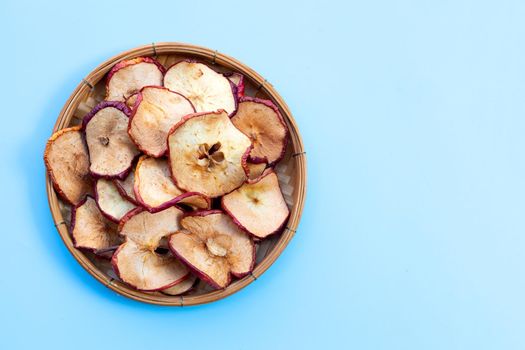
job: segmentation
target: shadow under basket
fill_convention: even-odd
[[[285,157],[276,167],[281,189],[290,211],[289,219],[282,232],[257,243],[256,262],[253,272],[245,277],[233,281],[226,289],[214,290],[200,280],[191,291],[183,295],[171,296],[156,292],[145,292],[139,291],[123,283],[115,274],[108,260],[75,248],[69,232],[70,216],[70,207],[58,198],[49,177],[45,178],[49,204],[56,227],[67,248],[75,258],[90,274],[107,287],[122,295],[138,301],[159,305],[174,306],[196,305],[215,301],[226,297],[238,291],[254,281],[270,267],[282,252],[296,232],[304,204],[306,188],[306,158],[298,128],[287,105],[271,85],[262,76],[238,61],[228,56],[206,48],[180,43],[155,43],[127,51],[108,59],[89,74],[76,88],[61,111],[54,127],[53,133],[64,128],[80,124],[82,119],[96,104],[104,99],[105,91],[105,76],[116,63],[122,60],[143,56],[154,57],[167,68],[174,63],[183,59],[196,59],[211,66],[215,70],[221,72],[238,72],[245,76],[245,95],[271,100],[279,109],[289,128],[289,141]]]

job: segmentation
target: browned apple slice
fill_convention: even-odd
[[[151,213],[142,208],[138,208],[126,214],[121,220],[119,226],[119,233],[123,236],[133,240],[140,245],[150,247],[153,251],[160,246],[163,238],[180,229],[179,222],[183,214],[183,211],[173,206],[156,213]]]
[[[224,210],[232,217],[234,222],[244,230],[259,238],[264,238],[279,231],[285,223],[289,215],[289,210],[282,195],[278,181],[277,175],[272,171],[268,171],[254,183],[246,183],[236,190],[222,197],[221,203]]]
[[[287,143],[288,130],[286,125],[276,106],[271,101],[248,97],[243,97],[240,101],[236,114],[232,117],[232,121],[235,126],[250,138],[253,144],[253,149],[250,154],[250,161],[254,163],[267,163],[272,165],[278,162],[284,155]]]
[[[175,204],[184,204],[194,209],[210,209],[211,203],[209,198],[197,192],[184,192],[176,186],[170,176],[169,166],[167,160],[142,156],[137,163],[134,187],[135,195],[140,204],[152,212],[157,212]]]
[[[265,163],[254,163],[246,162],[243,166],[248,179],[248,180],[252,181],[257,179],[262,175],[268,165]]]
[[[235,86],[223,75],[214,71],[206,65],[195,61],[184,60],[177,63],[170,67],[167,71],[164,78],[164,86],[171,90],[179,93],[186,97],[191,101],[197,112],[210,112],[222,109],[231,115],[236,109],[237,100],[234,94]]]
[[[128,200],[129,201],[135,204],[139,204],[135,197],[134,190],[134,175],[135,171],[132,169],[124,180],[116,179],[114,180],[118,190],[122,196]]]
[[[236,89],[236,94],[238,98],[239,98],[243,97],[245,92],[244,77],[242,74],[238,73],[226,73],[225,76],[235,85]]]
[[[119,191],[115,183],[109,180],[101,178],[96,181],[95,191],[97,204],[104,215],[111,220],[118,223],[123,216],[136,207],[135,205],[123,197]]]
[[[93,183],[89,173],[89,154],[81,132],[81,126],[77,126],[58,131],[51,136],[47,143],[44,154],[44,161],[49,175],[56,191],[64,200],[73,205],[77,205],[84,200],[86,195],[92,193]]]
[[[162,290],[176,285],[184,280],[188,274],[188,270],[179,260],[172,256],[166,256],[158,254],[146,247],[140,245],[132,240],[128,240],[118,248],[112,258],[112,264],[115,271],[121,280],[139,290],[148,291],[153,291]]]
[[[195,111],[190,101],[183,96],[164,87],[148,86],[142,89],[137,96],[129,124],[128,133],[139,149],[143,152],[153,157],[159,157],[165,154],[167,147],[167,135],[173,125],[179,122],[184,116],[194,113]]]
[[[174,296],[182,294],[187,292],[192,289],[196,282],[197,278],[194,274],[190,273],[188,273],[186,277],[185,277],[183,281],[173,286],[166,289],[161,290],[161,292],[165,294]]]
[[[135,156],[139,154],[139,151],[131,140],[127,132],[130,111],[124,103],[111,101],[98,104],[89,114],[84,117],[83,123],[91,162],[90,171],[95,177],[115,178],[124,179],[130,170]]]
[[[165,68],[157,61],[148,57],[139,57],[133,59],[125,60],[118,63],[114,66],[108,74],[106,84],[106,100],[111,101],[124,101],[134,93],[138,92],[142,87],[150,85],[162,85]]]
[[[179,222],[183,212],[174,206],[154,214],[150,213],[141,208],[137,208],[124,216],[119,225],[119,233],[126,238],[126,242],[121,245],[113,257],[112,262],[115,271],[124,282],[141,290],[151,291],[165,289],[182,282],[188,273],[188,269],[175,257],[155,252],[161,245],[164,238],[180,229]]]
[[[70,232],[76,248],[82,248],[91,250],[95,252],[109,250],[117,246],[122,242],[117,232],[117,225],[106,218],[99,209],[93,197],[87,196],[85,200],[73,208],[71,215],[71,223]]]
[[[219,210],[211,210],[190,213],[181,220],[182,230],[178,231],[169,237],[168,243],[171,251],[191,268],[200,278],[216,288],[224,288],[229,285],[232,276],[241,277],[251,272],[254,266],[255,256],[255,247],[251,238],[237,226],[233,222],[226,214]]]
[[[217,197],[229,192],[242,184],[246,177],[242,164],[246,159],[251,147],[251,141],[233,125],[225,110],[212,113],[204,113],[187,116],[172,129],[168,137],[168,146],[171,174],[178,187],[189,192],[198,192],[210,197]]]

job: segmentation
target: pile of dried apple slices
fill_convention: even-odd
[[[282,194],[274,167],[283,157],[287,145],[288,129],[276,106],[270,101],[244,96],[244,77],[238,73],[221,74],[204,64],[191,60],[183,60],[166,69],[157,61],[146,56],[118,62],[107,75],[106,98],[84,117],[81,125],[61,130],[52,135],[46,146],[44,160],[55,189],[64,202],[72,206],[70,233],[76,248],[89,250],[103,257],[110,257],[113,268],[122,281],[138,290],[176,295],[189,292],[199,279],[218,289],[227,287],[234,278],[240,278],[253,271],[258,241],[281,231],[290,213]]]

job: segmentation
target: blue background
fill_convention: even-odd
[[[2,349],[29,348],[143,348],[322,349],[525,349],[525,278],[523,273],[525,240],[525,138],[525,1],[342,1],[260,2],[132,1],[34,2],[3,0],[0,6],[2,97],[0,138],[2,198],[1,204],[0,345]],[[58,113],[75,86],[99,63],[118,52],[155,41],[180,41],[206,46],[236,57],[266,77],[286,99],[298,122],[308,154],[308,198],[298,233],[281,257],[260,279],[236,295],[209,305],[187,308],[165,308],[138,303],[116,295],[89,276],[68,253],[55,230],[47,203],[42,152]]]

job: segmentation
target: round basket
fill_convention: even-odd
[[[306,158],[298,128],[287,105],[271,85],[260,75],[242,63],[228,56],[206,48],[180,43],[154,43],[124,52],[107,60],[90,73],[76,88],[65,104],[58,117],[53,132],[68,127],[79,124],[84,116],[99,102],[103,100],[105,92],[105,75],[118,61],[143,56],[153,56],[166,67],[182,59],[193,58],[208,64],[219,72],[237,72],[245,75],[246,95],[272,100],[286,120],[290,133],[290,140],[285,157],[277,166],[276,170],[284,197],[290,209],[290,217],[282,233],[266,239],[257,244],[256,264],[252,273],[241,279],[236,280],[223,290],[213,290],[203,282],[199,282],[189,293],[179,296],[170,296],[157,292],[151,293],[138,291],[121,282],[114,273],[108,260],[99,257],[89,252],[76,249],[69,234],[70,208],[58,198],[49,177],[46,180],[48,199],[55,225],[67,248],[79,263],[95,278],[109,288],[122,295],[138,301],[159,305],[176,306],[194,305],[212,302],[226,297],[238,291],[254,281],[270,267],[285,248],[295,233],[303,209],[306,189]]]

